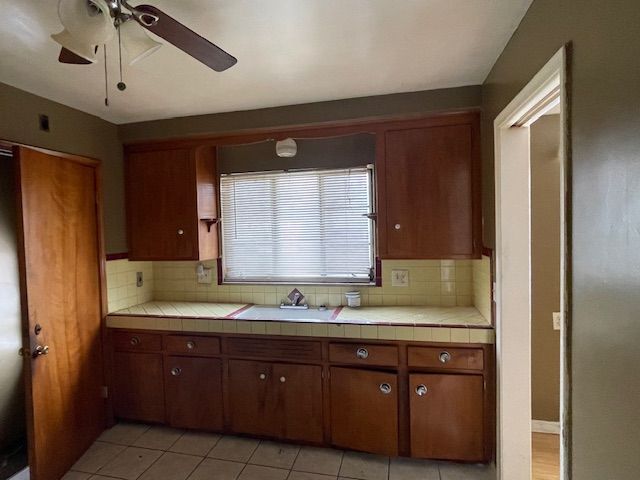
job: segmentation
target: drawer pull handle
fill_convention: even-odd
[[[415,391],[418,396],[423,396],[427,394],[428,392],[428,388],[423,384],[421,384],[416,387]]]
[[[189,350],[193,350],[196,346],[195,342],[193,341],[188,341],[186,342],[186,346]]]
[[[173,367],[170,371],[171,375],[174,376],[178,376],[180,375],[182,371],[180,367]]]
[[[135,336],[130,339],[130,343],[132,346],[136,346],[140,344],[140,339],[137,337]]]
[[[178,229],[177,232],[177,234],[181,236],[184,235],[184,230],[182,229]]]
[[[445,351],[444,351],[440,353],[439,357],[439,361],[442,363],[446,363],[450,361],[451,359],[451,355],[449,352]]]
[[[262,373],[259,374],[259,379],[261,380],[265,380],[266,378],[266,374]]]
[[[357,358],[361,359],[365,359],[368,358],[369,354],[368,350],[366,348],[362,347],[360,348],[358,348],[356,354]]]
[[[279,380],[281,383],[285,383],[286,379],[284,376],[281,376],[279,379]]]
[[[381,392],[386,395],[391,393],[391,391],[392,389],[390,384],[388,383],[381,383],[379,387]]]

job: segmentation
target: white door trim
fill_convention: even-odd
[[[565,138],[567,134],[566,52],[563,46],[494,120],[496,220],[496,305],[497,403],[497,467],[499,480],[531,480],[531,298],[530,145],[529,126],[512,127],[529,113],[555,89],[560,87],[561,117],[563,132],[561,143],[562,180],[565,190],[561,196],[561,302],[563,310],[561,360],[561,439],[566,436],[568,417],[567,413],[568,397],[566,360],[567,310],[566,240],[567,236],[566,194],[567,188]],[[567,471],[565,442],[561,440],[561,478],[568,480]]]

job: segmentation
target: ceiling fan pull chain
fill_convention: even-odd
[[[105,106],[109,107],[108,90],[108,82],[107,61],[107,48],[106,44],[103,45],[104,57],[104,64],[105,86],[105,96],[104,103],[105,101]]]
[[[119,25],[117,28],[118,39],[119,61],[119,66],[120,80],[117,85],[117,87],[120,91],[124,91],[126,89],[126,85],[123,81],[122,58],[122,50],[121,33],[121,29]]]

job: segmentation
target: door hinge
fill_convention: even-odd
[[[101,396],[103,399],[107,399],[108,397],[108,387],[106,386],[101,386]]]

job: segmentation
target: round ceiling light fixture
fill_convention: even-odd
[[[279,157],[288,158],[294,157],[297,153],[297,145],[294,139],[289,138],[276,142],[276,153]]]

